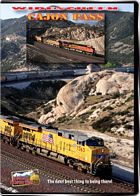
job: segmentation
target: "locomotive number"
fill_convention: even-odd
[[[81,152],[85,152],[85,148],[81,147],[82,146],[77,146],[77,150]]]

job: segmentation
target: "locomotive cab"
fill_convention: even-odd
[[[86,142],[86,145],[89,146],[104,146],[104,142],[103,139],[94,137],[89,138]]]
[[[109,150],[104,144],[104,140],[100,138],[94,137],[89,138],[86,142],[86,145],[90,147],[92,155],[91,153],[91,172],[92,174],[101,175],[109,175],[110,177],[111,173],[111,169],[110,154]]]

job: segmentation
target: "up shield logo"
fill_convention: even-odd
[[[38,169],[33,169],[35,170],[31,170],[15,171],[11,172],[11,185],[14,186],[23,186],[32,185],[36,185],[40,184],[40,178]]]

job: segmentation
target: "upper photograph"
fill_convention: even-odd
[[[27,62],[31,64],[49,67],[56,67],[52,64],[56,64],[61,68],[67,65],[72,68],[81,67],[81,68],[85,65],[89,63],[105,63],[105,28],[104,30],[105,22],[105,17],[104,13],[86,12],[79,13],[75,12],[71,13],[72,12],[52,12],[44,11],[42,12],[33,12],[27,15],[27,24],[26,29],[27,35],[26,40],[27,38]]]

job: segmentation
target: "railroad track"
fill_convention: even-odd
[[[32,161],[33,160],[29,161],[27,160],[15,155],[14,153],[14,155],[8,152],[2,150],[2,156],[9,161],[13,162],[15,165],[15,162],[21,166],[23,166],[28,169],[32,169],[30,168],[31,166],[33,170],[34,169],[38,169],[40,174],[47,177],[48,178],[55,181],[56,179],[61,180],[65,179],[66,180],[70,182],[71,180],[75,180],[65,175],[55,171],[53,171],[50,169],[40,165]],[[75,189],[77,189],[77,192],[92,193],[90,192],[99,193],[104,193],[104,191],[95,187],[91,186],[87,184],[83,186],[83,184],[69,184],[69,183],[67,184]]]
[[[104,63],[104,57],[91,56],[89,55],[78,52],[71,50],[64,49],[62,48],[58,48],[54,46],[38,42],[34,42],[34,46],[36,47],[36,50],[39,49],[39,51],[46,54],[46,50],[49,58],[50,54],[53,58],[54,55],[58,57],[56,58],[60,58],[59,59],[58,63],[60,63],[62,59],[62,57],[65,58],[65,62],[69,61],[69,63],[75,63],[73,64],[78,63]],[[69,60],[70,58],[70,62]],[[47,55],[46,56],[47,58]]]
[[[115,185],[116,183],[116,186],[122,187],[126,187],[128,191],[129,190],[131,190],[129,191],[134,190],[134,185],[128,182],[118,179],[114,177],[112,177],[112,179],[114,183]]]
[[[4,144],[2,143],[3,148],[2,149],[2,156],[8,160],[14,163],[21,164],[28,169],[34,168],[39,169],[41,175],[53,180],[58,179],[63,180],[61,179],[72,180],[76,179],[80,180],[83,179],[95,181],[96,180],[97,182],[100,181],[100,177],[95,176],[97,177],[90,175],[92,174],[86,174],[82,173],[79,171],[72,170],[72,168],[66,166],[59,162],[40,156],[35,156],[31,154],[30,153],[27,157],[27,152],[21,151],[20,150],[8,145],[9,144]],[[77,193],[103,193],[114,192],[119,193],[117,192],[129,193],[133,193],[134,191],[134,185],[131,184],[126,182],[121,181],[117,179],[112,179],[112,181],[111,185],[105,184],[97,184],[99,183],[89,184],[69,184],[67,185],[71,186],[71,189],[77,190]],[[8,153],[7,149],[8,150],[10,151]]]
[[[52,52],[46,53],[46,52],[45,48],[44,50],[39,48],[38,47],[33,45],[33,46],[31,45],[26,46],[28,47],[28,54],[32,54],[33,52],[33,56],[36,56],[36,54],[40,55],[45,58],[46,58],[45,63],[60,63],[64,64],[67,63],[71,63],[71,60],[69,59],[63,59],[63,57],[61,56],[59,56]]]

